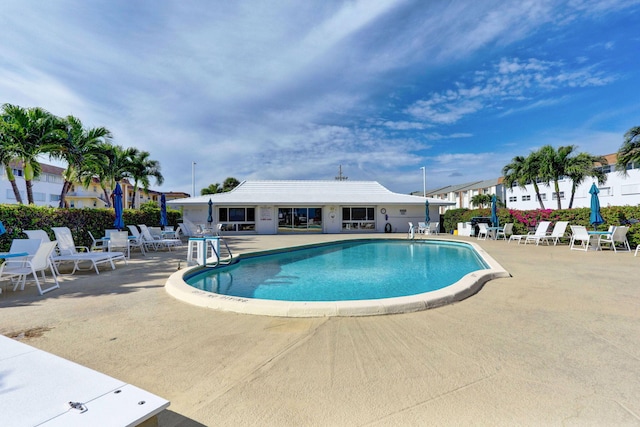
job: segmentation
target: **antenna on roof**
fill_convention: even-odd
[[[342,172],[342,168],[340,164],[339,169],[339,175],[335,177],[335,180],[342,181],[349,179],[347,178],[349,177],[343,176]]]

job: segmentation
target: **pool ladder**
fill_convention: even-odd
[[[229,265],[232,261],[233,255],[226,241],[221,237],[212,237],[190,238],[188,244],[187,265],[199,265],[209,267],[216,267],[220,265]]]
[[[233,257],[232,253],[225,239],[219,237],[218,241],[220,242],[219,249],[216,246],[213,241],[205,241],[211,245],[211,249],[215,257],[215,262],[211,263],[212,264],[208,263],[204,266],[211,267],[216,267],[220,265],[228,265],[232,262]],[[223,251],[222,250],[223,245],[226,252],[226,258],[222,259],[221,255]]]

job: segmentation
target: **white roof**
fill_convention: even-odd
[[[347,204],[352,205],[407,205],[424,204],[426,200],[422,197],[396,193],[390,191],[376,181],[303,180],[259,180],[257,181],[244,181],[230,192],[179,199],[167,201],[167,205],[194,205],[207,204],[210,198],[215,205],[343,205]],[[428,198],[429,203],[435,205],[452,205],[456,203],[434,198]]]

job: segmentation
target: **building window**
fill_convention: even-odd
[[[522,201],[529,201],[531,200],[531,196],[529,195],[523,195],[522,197]]]
[[[517,196],[510,196],[509,198],[509,202],[517,202]]]
[[[59,202],[60,200],[60,195],[58,194],[50,194],[49,197],[49,201],[54,202]]]
[[[278,231],[281,232],[322,232],[322,208],[315,208],[299,207],[297,208],[278,208]]]
[[[559,194],[560,199],[564,199],[564,192],[558,192],[560,193],[553,192],[552,195],[552,200],[557,200]]]
[[[375,207],[343,207],[342,212],[342,230],[347,231],[368,231],[375,230]]]
[[[546,195],[546,193],[540,193],[540,197],[542,201],[547,200]]]
[[[22,177],[23,175],[23,170],[21,169],[12,169],[13,175],[16,177]]]
[[[222,207],[218,209],[219,221],[222,225],[222,231],[255,231],[255,208]]]
[[[33,192],[33,200],[36,201],[45,202],[46,200],[46,195],[45,193],[37,192]]]

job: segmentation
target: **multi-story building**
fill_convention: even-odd
[[[474,196],[482,194],[491,195],[496,195],[502,199],[503,191],[502,178],[498,178],[488,180],[468,182],[463,184],[453,185],[427,191],[427,196],[433,198],[455,203],[452,205],[444,205],[440,206],[440,212],[441,214],[450,209],[467,208],[476,208],[471,205],[471,200]],[[422,195],[422,192],[418,193],[413,193]]]
[[[42,173],[39,177],[33,180],[33,196],[35,204],[41,206],[58,206],[64,180],[62,176],[64,169],[59,167],[43,164],[41,164]],[[9,204],[15,204],[17,201],[12,187],[7,175],[5,168],[0,168],[0,203]],[[12,169],[19,192],[22,199],[23,203],[27,203],[26,185],[24,177],[24,172],[22,163],[16,162],[9,165]]]
[[[640,164],[630,163],[626,168],[626,175],[616,171],[617,154],[610,154],[605,156],[609,164],[601,167],[606,174],[606,182],[602,185],[597,183],[595,179],[588,178],[576,188],[572,207],[590,207],[591,194],[588,192],[595,181],[599,191],[600,206],[620,206],[629,205],[634,206],[640,204]],[[569,208],[573,182],[567,177],[562,177],[559,182],[559,191],[557,195],[552,184],[539,183],[540,196],[546,209],[558,209],[557,197],[560,197],[561,209]],[[521,210],[529,210],[541,208],[532,184],[527,184],[524,189],[520,187],[505,188],[503,198],[509,208]]]
[[[33,180],[33,195],[35,205],[58,207],[64,181],[63,176],[64,168],[54,166],[41,163],[42,174],[37,178]],[[75,183],[66,195],[67,206],[71,208],[100,208],[108,206],[103,190],[98,179],[94,179],[86,189],[81,183]],[[134,187],[126,178],[120,181],[124,196],[123,202],[124,208],[138,207],[149,201],[160,204],[161,192],[150,190],[146,192],[139,187],[136,193],[134,204]],[[9,204],[17,203],[15,195],[4,168],[0,168],[0,203]],[[26,187],[22,163],[17,162],[11,164],[13,172],[23,203],[27,204]],[[165,193],[167,200],[189,197],[187,193],[177,192]]]

